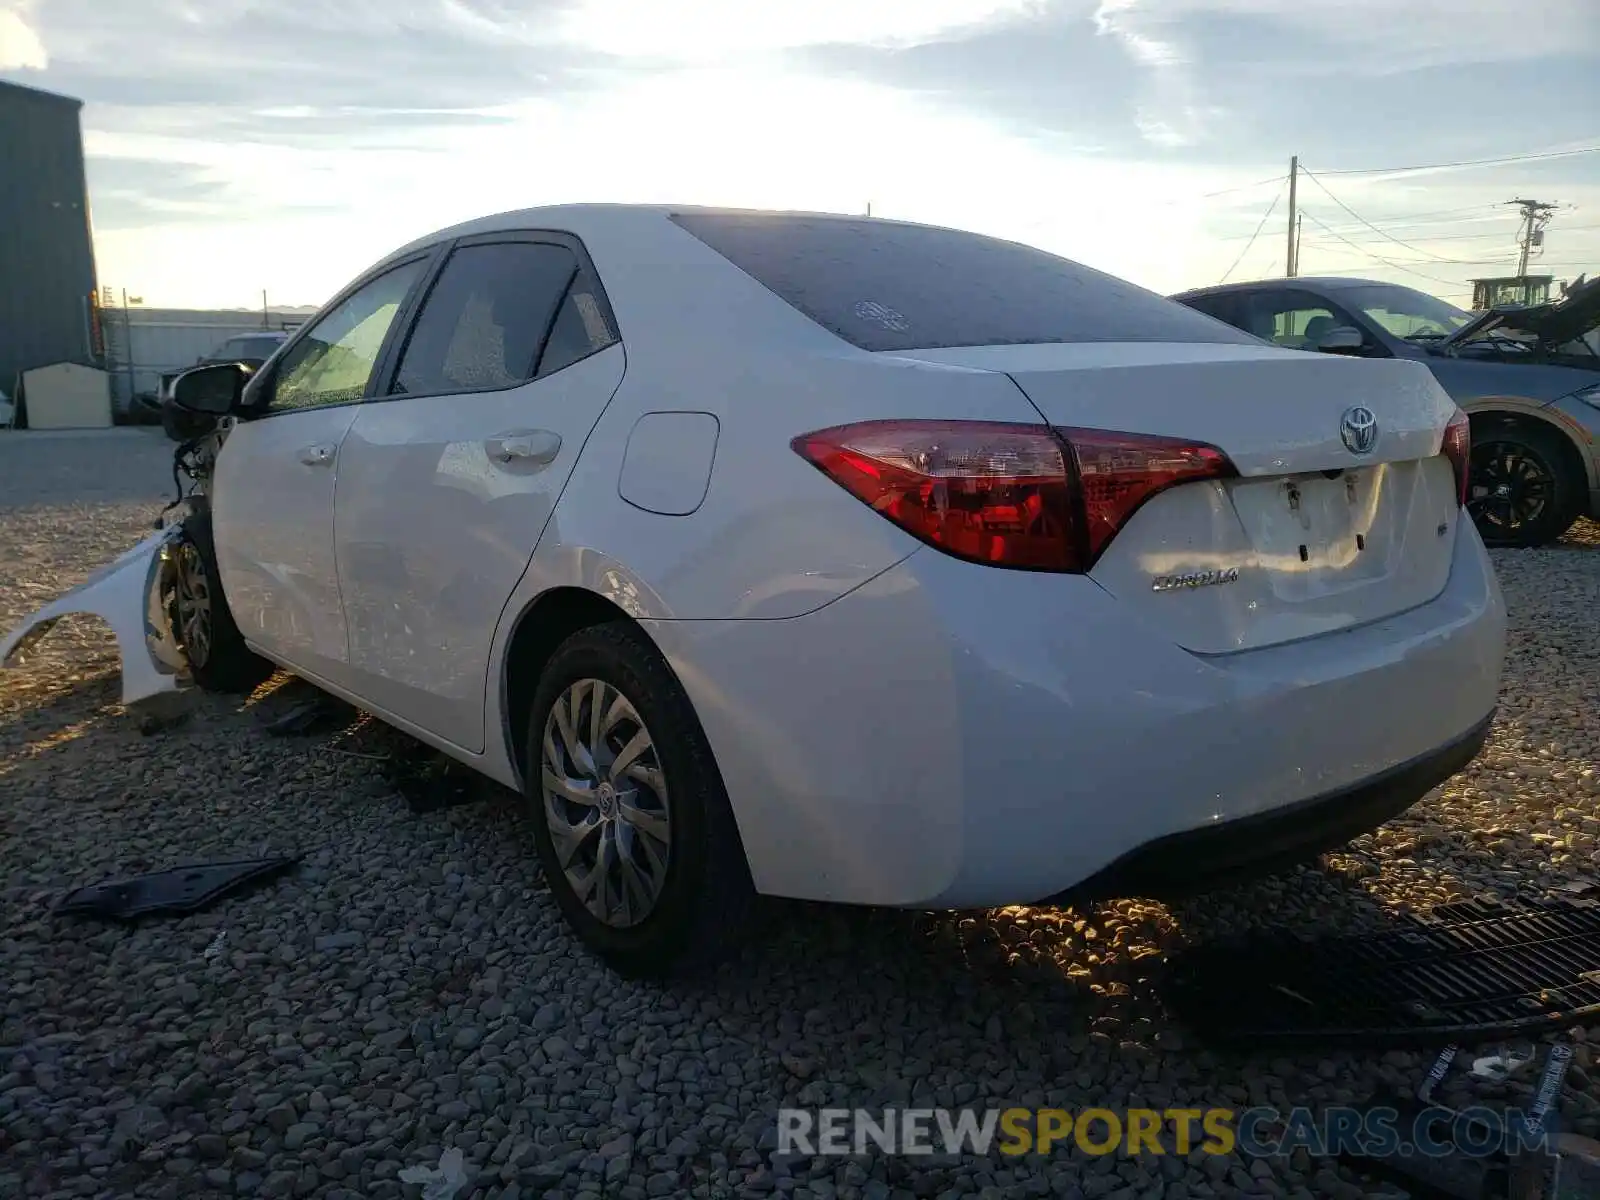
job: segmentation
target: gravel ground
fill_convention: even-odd
[[[785,906],[759,949],[705,981],[666,990],[620,981],[600,969],[567,937],[506,798],[422,815],[408,810],[371,756],[395,749],[397,735],[361,722],[319,739],[268,738],[256,717],[285,696],[270,684],[248,704],[196,695],[183,725],[146,737],[117,705],[116,657],[107,632],[91,620],[62,625],[36,661],[0,681],[0,1196],[416,1196],[396,1175],[459,1146],[475,1181],[462,1197],[832,1196],[1361,1196],[1378,1190],[1328,1162],[1097,1158],[778,1161],[769,1149],[780,1104],[880,1107],[887,1103],[1060,1106],[1317,1105],[1363,1098],[1383,1081],[1415,1085],[1432,1054],[1235,1057],[1204,1052],[1165,1016],[1149,979],[1156,952],[1264,920],[1306,928],[1379,922],[1386,911],[1487,893],[1543,894],[1594,876],[1600,863],[1600,633],[1600,526],[1582,524],[1557,548],[1495,556],[1513,619],[1505,693],[1491,744],[1467,771],[1407,815],[1314,869],[1176,907],[1129,901],[1082,912],[1030,910],[940,916]],[[0,627],[8,625],[140,537],[167,492],[167,443],[143,430],[91,437],[0,436]],[[47,907],[63,889],[112,874],[270,851],[305,853],[299,873],[187,919],[148,922],[132,931],[52,920]],[[1581,1030],[1563,1109],[1570,1128],[1600,1132],[1600,1081],[1590,1082],[1600,1027]],[[1451,1082],[1445,1098],[1463,1104],[1468,1084]]]

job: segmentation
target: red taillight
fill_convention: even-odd
[[[1465,505],[1469,497],[1471,438],[1469,417],[1459,410],[1447,426],[1443,436],[1441,451],[1451,462],[1455,477],[1459,503]]]
[[[1161,491],[1191,481],[1233,477],[1237,472],[1225,454],[1213,446],[1178,439],[1086,429],[1066,428],[1056,430],[1074,451],[1084,510],[1089,561],[1093,562],[1139,507]]]
[[[1146,435],[990,422],[900,420],[867,422],[822,430],[794,439],[793,448],[841,486],[914,536],[956,557],[998,566],[1064,572],[1085,572],[1142,502],[1176,483],[1235,474],[1225,455],[1214,447]]]

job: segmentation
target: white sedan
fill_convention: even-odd
[[[546,880],[578,937],[625,974],[663,974],[713,960],[738,944],[760,894],[872,905],[944,908],[1176,892],[1314,856],[1402,811],[1469,761],[1487,733],[1501,671],[1505,613],[1492,569],[1461,501],[1468,465],[1468,423],[1422,365],[1281,351],[1144,290],[1033,248],[957,231],[868,218],[585,205],[505,213],[443,231],[401,249],[365,273],[258,369],[199,367],[175,385],[180,404],[218,418],[188,515],[161,542],[160,614],[201,686],[245,689],[278,664],[525,794]],[[146,568],[132,555],[94,586],[137,598]],[[167,646],[139,680],[172,674]],[[123,659],[146,653],[126,631]],[[25,626],[0,651],[39,635]]]

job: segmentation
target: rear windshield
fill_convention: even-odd
[[[1159,341],[1252,344],[1250,338],[1192,310],[1119,279],[1031,247],[964,232],[874,220],[774,214],[692,213],[674,215],[678,224],[818,324],[865,351],[887,351],[1009,344],[1125,341]]]

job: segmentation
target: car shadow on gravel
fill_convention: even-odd
[[[118,721],[119,703],[118,683],[115,676],[91,676],[66,682],[54,681],[42,703],[17,705],[15,690],[7,695],[7,705],[0,712],[0,781],[8,792],[37,790],[55,799],[67,800],[87,798],[74,783],[71,773],[61,773],[60,766],[64,756],[81,753],[81,744],[108,737]]]
[[[1397,874],[1443,901],[1480,897],[1558,895],[1579,889],[1538,889],[1504,862],[1526,861],[1541,843],[1515,830],[1491,828],[1414,834],[1382,853],[1370,835],[1311,864],[1268,878],[1167,903],[1132,898],[1077,908],[1018,907],[970,912],[918,913],[789,902],[777,903],[767,937],[731,970],[725,988],[790,989],[801,1008],[836,1008],[863,974],[893,981],[898,991],[918,996],[930,1019],[925,1031],[981,1025],[992,1038],[1018,1025],[1066,1038],[1114,1030],[1120,1049],[1153,1052],[1183,1045],[1185,1039],[1163,995],[1164,960],[1182,950],[1266,933],[1322,937],[1386,933],[1415,908],[1375,887],[1381,874]],[[1481,862],[1488,877],[1460,870],[1461,861]]]
[[[1324,867],[1307,869],[1169,904],[1130,898],[1077,908],[1017,907],[977,911],[925,913],[785,902],[775,904],[766,935],[728,974],[727,988],[792,989],[798,1006],[828,1008],[840,1005],[865,973],[888,982],[929,1010],[931,1032],[950,1022],[998,1037],[1013,1026],[1067,1038],[1114,1030],[1121,1048],[1150,1051],[1182,1043],[1160,992],[1164,957],[1187,947],[1256,931],[1345,932],[1381,930],[1393,920],[1382,904],[1351,877]]]

